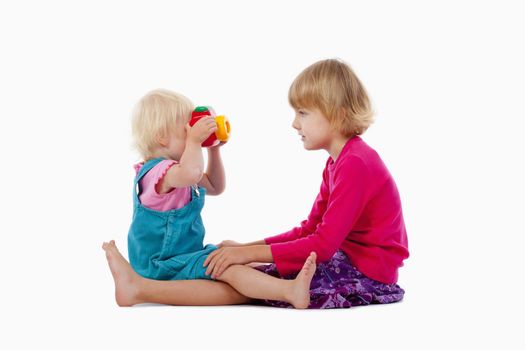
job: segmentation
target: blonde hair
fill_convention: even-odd
[[[345,136],[359,135],[365,132],[373,122],[374,116],[368,95],[363,85],[352,70],[348,64],[338,59],[327,59],[315,63],[303,70],[296,78],[290,87],[288,96],[290,105],[295,109],[306,108],[318,108],[336,130]]]
[[[132,115],[132,131],[133,145],[143,158],[146,160],[152,157],[152,153],[159,145],[159,138],[167,136],[171,130],[184,127],[191,117],[191,113],[194,107],[191,101],[183,95],[164,89],[157,89],[150,92],[143,96],[135,106]]]

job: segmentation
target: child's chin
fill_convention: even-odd
[[[303,146],[305,150],[312,151],[319,150],[322,148],[318,146],[318,145],[306,143],[303,143]]]

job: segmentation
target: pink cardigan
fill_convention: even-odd
[[[335,163],[330,156],[323,172],[323,179],[320,190],[308,219],[302,222],[301,226],[276,236],[266,238],[265,242],[270,245],[274,261],[280,274],[284,276],[300,270],[310,252],[314,250],[317,254],[317,263],[329,260],[338,249],[342,250],[357,269],[371,279],[388,284],[397,282],[398,269],[409,255],[407,238],[399,194],[394,180],[377,153],[357,135],[346,143]]]

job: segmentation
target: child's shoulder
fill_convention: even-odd
[[[145,176],[158,175],[164,176],[165,174],[173,165],[178,164],[178,162],[174,160],[168,159],[165,159],[161,160],[150,169]],[[138,175],[142,168],[145,164],[145,162],[140,162],[133,165],[136,175]]]
[[[361,171],[377,173],[375,172],[383,172],[386,170],[383,162],[377,151],[366,143],[366,142],[359,137],[354,137],[344,147],[335,165],[338,171],[343,173]]]
[[[140,171],[140,170],[144,164],[144,162],[141,162],[134,164],[133,167],[135,171],[136,176]]]
[[[362,139],[358,136],[355,136],[346,143],[342,150],[340,154],[340,162],[336,162],[339,163],[344,164],[363,161],[362,162],[366,163],[372,159],[377,158],[378,156],[377,152],[371,147]]]

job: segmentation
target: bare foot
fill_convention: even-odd
[[[113,240],[108,243],[104,241],[102,247],[106,253],[107,260],[115,283],[115,293],[116,301],[119,306],[131,306],[141,302],[138,298],[138,288],[137,288],[140,277],[132,268],[126,259],[121,255],[116,246],[114,240]]]
[[[305,309],[309,306],[310,300],[310,284],[316,270],[316,253],[312,252],[305,262],[303,267],[293,282],[289,302],[297,309]]]

